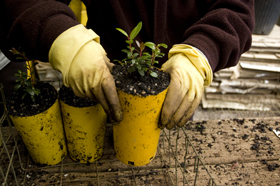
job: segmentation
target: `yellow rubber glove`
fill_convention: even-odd
[[[199,105],[204,91],[204,87],[210,85],[212,81],[212,71],[207,59],[200,51],[193,47],[188,45],[180,44],[173,46],[168,55],[169,59],[166,63],[163,64],[162,69],[165,72],[169,73],[171,77],[171,80],[168,92],[162,110],[160,127],[170,129],[176,126],[180,127],[184,126],[193,114],[196,109]]]
[[[98,102],[102,105],[105,111],[108,115],[111,122],[117,121],[117,122],[122,120],[122,113],[113,77],[109,69],[114,65],[109,60],[105,51],[99,43],[99,36],[91,30],[86,29],[82,24],[70,28],[58,36],[53,43],[49,52],[49,61],[52,67],[62,73],[64,85],[72,88],[76,96],[84,98],[86,97]]]

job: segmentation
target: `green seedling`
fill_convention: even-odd
[[[137,49],[131,45],[133,44],[135,38],[139,33],[142,27],[142,22],[139,22],[136,27],[132,30],[130,34],[128,34],[124,30],[120,28],[116,28],[116,29],[128,38],[125,41],[128,45],[126,49],[120,50],[128,55],[125,58],[121,60],[113,60],[118,62],[122,65],[127,65],[128,67],[128,72],[131,73],[137,71],[142,76],[146,75],[150,75],[153,77],[158,77],[158,75],[154,70],[153,72],[154,67],[154,63],[155,64],[159,62],[155,59],[159,57],[164,57],[164,53],[161,53],[160,48],[161,47],[167,48],[167,45],[163,43],[159,44],[156,44],[152,42],[142,42],[140,43],[139,41],[135,40],[136,46],[137,44],[138,49]],[[151,49],[151,53],[145,52],[144,51],[145,47],[147,47]]]
[[[14,48],[11,49],[13,50],[9,50],[15,55],[17,55],[17,59],[24,59],[26,62],[25,67],[30,73],[29,77],[26,72],[22,72],[21,70],[18,70],[18,72],[14,74],[14,75],[19,78],[15,80],[16,84],[14,88],[15,92],[16,91],[20,88],[21,88],[24,90],[24,94],[22,95],[22,99],[24,99],[24,98],[27,94],[31,96],[32,101],[35,102],[35,96],[37,96],[40,94],[40,90],[34,87],[34,86],[36,83],[35,73],[34,68],[35,64],[34,61],[29,60],[25,55],[25,53],[24,52],[20,52]]]

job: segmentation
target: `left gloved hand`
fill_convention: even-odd
[[[98,35],[93,30],[87,29],[81,24],[79,24],[68,29],[62,33],[56,38],[51,47],[49,53],[49,60],[52,67],[62,73],[63,79],[63,84],[68,87],[71,87],[75,95],[82,98],[86,97],[101,104],[109,119],[113,123],[122,121],[123,116],[113,77],[109,70],[112,68],[113,64],[110,62],[104,49],[100,44],[100,40]]]
[[[176,126],[180,127],[184,126],[193,114],[200,102],[204,91],[204,87],[210,85],[212,81],[212,71],[207,59],[199,50],[191,46],[183,44],[173,46],[168,55],[169,59],[166,63],[163,64],[162,69],[165,72],[169,73],[171,77],[169,88],[165,101],[163,105],[160,124],[159,128],[165,128],[170,129]]]

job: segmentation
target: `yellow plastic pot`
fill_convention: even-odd
[[[119,97],[123,112],[123,120],[117,125],[113,126],[114,146],[116,153],[117,158],[122,162],[128,165],[139,166],[147,164],[155,157],[157,150],[158,143],[161,129],[158,126],[159,119],[162,107],[167,91],[167,89],[157,95],[152,95],[144,97],[129,94],[120,90],[118,90]]]
[[[11,119],[22,139],[30,155],[34,162],[43,165],[54,165],[60,163],[64,158],[67,154],[66,144],[64,134],[63,125],[61,117],[60,108],[58,98],[53,105],[47,110],[39,114],[32,116],[26,117],[10,116]]]
[[[94,106],[80,108],[71,106],[67,104],[60,100],[65,132],[66,137],[67,141],[67,144],[69,155],[73,160],[82,163],[91,163],[101,158],[103,151],[105,134],[106,126],[106,119],[107,117],[100,103]]]

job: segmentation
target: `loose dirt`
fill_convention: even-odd
[[[71,185],[88,186],[99,185],[104,186],[122,185],[120,186],[137,185],[157,185],[161,186],[168,185],[183,185],[184,176],[188,181],[189,185],[194,185],[203,186],[208,185],[210,177],[207,172],[208,171],[217,185],[234,185],[239,186],[244,185],[253,185],[264,186],[279,185],[280,166],[280,139],[273,133],[272,129],[279,129],[280,117],[274,118],[245,119],[241,118],[226,120],[196,121],[188,122],[184,130],[164,130],[161,135],[157,154],[154,160],[150,164],[139,167],[133,167],[122,164],[116,157],[113,147],[112,130],[112,126],[108,125],[107,129],[104,153],[101,159],[95,163],[87,164],[80,164],[74,162],[67,156],[65,160],[58,165],[49,167],[41,167],[34,164],[28,156],[21,141],[19,140],[19,147],[21,155],[21,161],[25,169],[23,171],[19,166],[19,159],[16,152],[13,163],[15,167],[18,181],[24,185],[57,185],[69,186]],[[193,147],[206,167],[199,163],[197,169],[198,173],[196,176],[196,155],[192,147]],[[1,167],[7,165],[9,161],[5,154],[1,154]],[[14,184],[13,174],[9,174],[9,183]],[[15,145],[11,141],[8,145],[10,150]],[[188,138],[192,144],[185,145]],[[170,150],[167,145],[172,145]],[[184,169],[184,162],[187,163]]]

